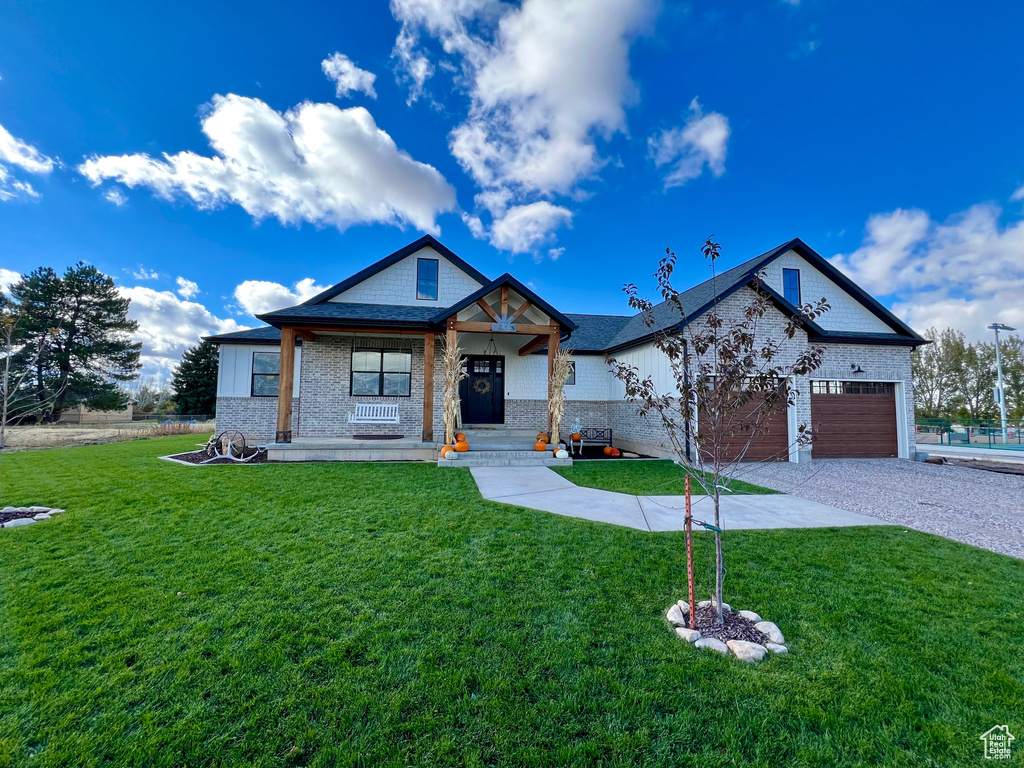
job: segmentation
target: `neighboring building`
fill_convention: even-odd
[[[666,358],[654,347],[653,332],[678,328],[682,319],[664,303],[655,308],[656,327],[650,329],[639,316],[573,314],[561,312],[507,273],[492,281],[431,236],[425,236],[302,304],[258,316],[268,326],[209,338],[220,346],[217,429],[237,429],[260,442],[325,446],[368,433],[403,435],[431,446],[443,433],[440,351],[435,336],[456,333],[471,375],[462,382],[462,419],[465,425],[498,425],[541,431],[546,425],[549,352],[566,343],[572,347],[575,370],[567,385],[566,427],[577,417],[585,427],[612,427],[617,446],[653,455],[668,455],[668,441],[658,417],[640,418],[606,363],[608,356],[632,364],[667,392],[672,382]],[[813,457],[913,457],[915,452],[910,351],[926,341],[797,238],[717,276],[719,307],[740,306],[755,275],[761,274],[774,306],[765,322],[771,334],[802,301],[826,297],[832,309],[801,332],[795,342],[818,342],[826,348],[824,365],[807,382],[798,382],[799,398],[765,437],[762,453],[772,453],[770,440],[791,446],[798,423],[811,423],[816,433]],[[681,300],[691,323],[709,309],[715,297],[710,279],[682,293]],[[398,423],[368,425],[349,422],[358,404],[395,404]],[[807,459],[793,450],[790,461]]]
[[[91,410],[82,404],[66,408],[61,411],[59,423],[64,424],[97,424],[120,423],[130,423],[133,418],[133,405],[129,404],[124,410]]]

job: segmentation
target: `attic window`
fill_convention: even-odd
[[[438,274],[439,262],[435,259],[419,258],[417,261],[417,299],[435,301],[438,299]]]
[[[787,269],[783,268],[783,279],[784,299],[798,308],[801,304],[800,273],[798,269]]]

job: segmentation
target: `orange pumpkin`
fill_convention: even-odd
[[[549,435],[546,433],[539,433],[537,436],[537,442],[544,442],[545,444],[549,442]]]
[[[467,438],[466,437],[465,433],[460,432],[455,435],[455,438],[456,442],[465,442]]]
[[[446,458],[447,454],[448,453],[454,450],[452,446],[446,445],[441,448],[440,454],[442,459]]]
[[[534,449],[538,452],[542,452],[546,451],[546,442],[538,440],[535,444]]]
[[[611,456],[611,451],[613,450],[611,446],[605,446],[603,450],[604,455],[609,456]]]
[[[611,448],[610,455],[612,457],[619,457],[621,454],[618,448]]]
[[[571,439],[575,441],[579,441],[583,439],[580,433],[574,433],[571,435]]]
[[[470,449],[468,444],[465,440],[461,440],[455,443],[454,450],[459,453],[466,452]]]

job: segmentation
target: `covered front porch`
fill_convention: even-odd
[[[551,372],[557,352],[576,326],[507,274],[457,304],[423,318],[369,322],[342,317],[264,318],[281,329],[281,349],[275,438],[268,448],[278,460],[433,460],[444,438],[442,351],[445,344],[457,346],[467,377],[460,382],[461,428],[479,427],[520,429],[533,434],[550,430],[548,411]],[[398,415],[397,423],[351,423],[351,416],[360,404],[386,404]],[[302,343],[299,397],[294,396],[296,345]]]

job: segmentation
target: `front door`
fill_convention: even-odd
[[[504,356],[488,356],[470,355],[465,357],[468,374],[460,383],[461,409],[463,424],[502,424],[504,420]]]

